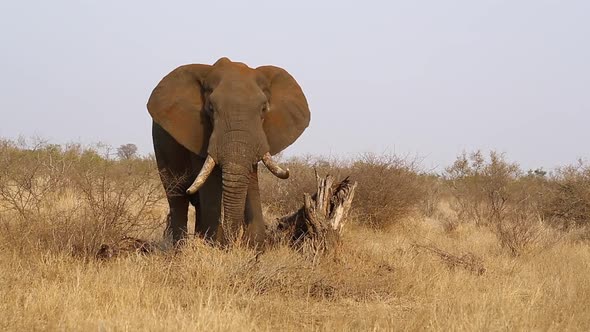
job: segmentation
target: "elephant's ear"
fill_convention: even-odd
[[[268,89],[270,97],[269,104],[270,104],[269,111],[265,116],[263,125],[269,145],[271,154],[275,154],[281,151],[294,142],[303,132],[308,125],[310,120],[310,113],[307,101],[303,93],[301,88],[292,76],[283,69],[272,66],[263,66],[255,69],[266,77],[269,83]]]
[[[204,100],[202,83],[204,78],[212,67],[208,65],[194,64],[179,67],[164,77],[154,89],[147,103],[148,110],[154,121],[162,127],[177,141],[189,150],[206,158],[209,138],[211,134],[211,125],[203,110]]]

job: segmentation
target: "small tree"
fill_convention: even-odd
[[[120,160],[127,160],[132,159],[137,156],[136,155],[137,151],[137,147],[135,144],[129,143],[130,144],[125,144],[120,146],[117,150],[117,154]]]
[[[525,177],[517,164],[506,160],[502,154],[492,151],[487,159],[480,150],[468,155],[464,153],[458,157],[454,164],[445,170],[445,178],[455,199],[452,207],[457,213],[460,220],[474,220],[477,225],[489,227],[495,232],[501,245],[509,249],[513,255],[518,255],[530,244],[536,241],[540,235],[540,227],[539,223],[542,219],[539,212],[542,193],[545,184],[544,173],[539,169]]]

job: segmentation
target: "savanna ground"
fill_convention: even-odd
[[[416,161],[392,156],[362,156],[352,161],[297,159],[285,161],[292,171],[291,179],[281,181],[263,171],[261,182],[266,216],[269,221],[301,206],[303,193],[315,191],[315,169],[321,174],[329,172],[339,178],[349,175],[359,184],[341,242],[335,251],[325,255],[297,252],[285,244],[275,246],[260,254],[238,244],[229,249],[212,246],[192,237],[181,250],[171,250],[163,241],[156,253],[123,255],[106,261],[94,258],[99,247],[127,236],[161,240],[167,206],[152,158],[112,158],[109,149],[22,143],[5,140],[0,143],[0,330],[353,330],[590,330],[590,179],[590,167],[583,163],[546,172],[540,169],[526,172],[497,153],[486,155],[478,152],[461,156],[439,175],[422,171]]]

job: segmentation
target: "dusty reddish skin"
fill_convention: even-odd
[[[223,207],[224,224],[232,235],[240,224],[245,222],[247,240],[256,245],[264,241],[264,225],[258,185],[257,165],[264,155],[265,163],[274,174],[282,178],[288,177],[288,170],[283,169],[269,157],[283,150],[297,139],[309,124],[310,114],[305,96],[296,81],[283,69],[272,66],[265,66],[254,69],[244,64],[221,58],[213,65],[192,64],[179,67],[164,77],[151,94],[147,107],[153,119],[152,135],[157,163],[166,192],[170,209],[166,234],[171,234],[175,243],[185,236],[187,228],[187,215],[189,202],[197,207],[196,231],[202,236],[209,239],[218,239],[217,232]],[[201,177],[194,189],[199,189],[194,195],[185,193],[196,178],[208,155],[216,163],[209,176]]]

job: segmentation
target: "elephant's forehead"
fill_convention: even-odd
[[[254,80],[246,80],[238,78],[229,77],[222,80],[214,90],[210,97],[220,104],[231,104],[238,103],[236,104],[253,103],[258,104],[263,102],[266,100],[266,96]]]
[[[257,74],[254,69],[245,66],[240,66],[236,63],[231,63],[223,66],[215,66],[206,79],[209,86],[213,88],[216,88],[223,83],[223,85],[228,84],[235,88],[244,87],[257,84]]]

